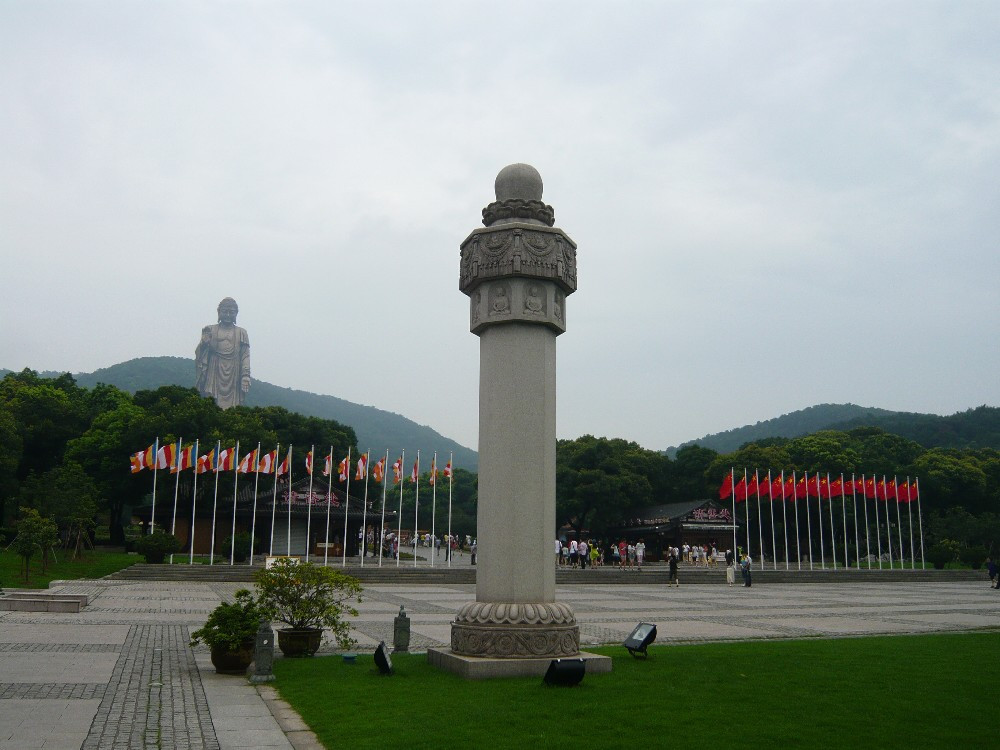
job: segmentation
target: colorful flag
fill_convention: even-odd
[[[344,482],[348,479],[349,465],[349,457],[345,457],[339,464],[338,470],[339,472],[339,481]]]
[[[150,446],[143,452],[143,463],[145,468],[150,469],[154,469],[155,457],[154,452],[155,444]]]
[[[436,457],[432,457],[432,463],[431,467],[430,474],[429,484],[433,486],[436,482],[437,471],[436,466]]]
[[[392,466],[394,484],[399,484],[402,479],[402,461],[403,459],[402,456],[394,462]]]
[[[446,465],[443,471],[443,477],[448,478],[452,478],[452,465],[450,459]]]
[[[139,451],[129,456],[131,473],[135,474],[145,469],[145,451]]]
[[[324,457],[324,463],[323,476],[329,476],[332,470],[332,463],[333,461],[332,454],[329,454]]]
[[[723,482],[718,491],[720,500],[728,498],[732,493],[733,489],[732,478],[732,474],[727,474],[724,479]]]
[[[366,478],[367,474],[367,455],[363,454],[357,459],[355,480],[359,481]]]
[[[273,473],[277,459],[277,449],[276,449],[261,456],[260,462],[258,468],[259,473],[266,474]]]
[[[410,475],[410,479],[411,483],[417,483],[419,474],[419,459],[414,464]]]
[[[313,454],[312,449],[306,453],[305,462],[306,470],[309,475],[312,475],[313,471]]]
[[[235,447],[227,449],[222,449],[219,455],[218,464],[215,470],[218,471],[229,471],[234,469],[235,465],[236,451]]]
[[[171,467],[171,473],[176,473],[192,467],[194,462],[194,446],[188,446],[179,451],[174,466]]]
[[[372,470],[372,476],[375,482],[382,482],[384,475],[384,458],[380,458],[374,466]]]
[[[257,456],[258,452],[255,448],[241,460],[237,469],[238,472],[243,474],[254,473],[257,466]]]
[[[155,468],[161,470],[169,469],[173,466],[176,450],[176,445],[172,443],[168,443],[160,446],[157,452],[156,457]]]
[[[285,474],[290,472],[290,465],[292,450],[290,446],[285,458],[277,469],[276,472],[278,476]]]
[[[209,453],[201,456],[198,459],[196,470],[198,474],[206,473],[215,470],[216,458],[216,449],[212,449]]]

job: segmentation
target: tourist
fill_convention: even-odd
[[[612,543],[611,548],[612,565],[620,565],[620,558],[619,549],[616,544]]]
[[[591,568],[602,565],[603,558],[603,554],[598,545],[592,540],[591,541],[589,546],[590,550]]]
[[[735,580],[735,558],[734,554],[731,550],[727,549],[725,554],[726,574],[727,583],[731,588],[734,584]]]
[[[678,560],[676,554],[671,554],[668,562],[669,574],[668,585],[679,586],[678,573]]]
[[[557,537],[555,540],[555,549],[556,563],[559,567],[562,563],[562,543]]]
[[[748,554],[744,556],[741,566],[744,579],[744,587],[752,587],[752,561],[751,556]]]
[[[640,539],[635,546],[636,561],[638,570],[641,572],[645,553],[645,545],[643,539]]]
[[[578,543],[575,539],[570,541],[569,548],[570,565],[573,569],[577,567],[578,557]]]
[[[589,548],[586,540],[581,540],[578,544],[577,552],[581,570],[585,569],[589,560]]]
[[[989,556],[986,561],[987,570],[990,577],[991,584],[991,588],[1000,588],[1000,580],[998,580],[998,564]]]

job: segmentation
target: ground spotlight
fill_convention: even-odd
[[[389,654],[384,641],[381,641],[374,654],[374,661],[381,675],[392,675],[394,671]]]
[[[575,686],[581,682],[585,674],[585,662],[581,657],[572,659],[556,659],[552,660],[544,676],[544,684],[554,686]]]
[[[623,645],[633,656],[638,658],[638,654],[642,654],[642,658],[648,657],[647,648],[655,639],[657,634],[657,628],[655,624],[645,623],[639,623],[633,630],[625,640]]]

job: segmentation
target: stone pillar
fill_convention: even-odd
[[[554,227],[554,210],[542,202],[542,181],[538,172],[527,164],[505,166],[496,179],[496,201],[482,210],[485,228],[474,230],[461,245],[460,290],[470,297],[470,328],[480,339],[480,399],[477,601],[462,606],[452,626],[452,652],[460,656],[520,659],[561,657],[579,654],[579,630],[571,608],[555,601],[555,565],[556,337],[566,330],[566,297],[576,290],[576,245],[563,231]]]

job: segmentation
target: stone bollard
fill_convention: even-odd
[[[251,672],[249,679],[251,683],[260,683],[269,682],[275,679],[272,669],[274,657],[274,633],[267,619],[261,619],[255,642],[255,654],[254,661],[250,668]]]
[[[394,652],[407,652],[410,641],[410,618],[405,614],[405,609],[401,604],[399,613],[394,619],[394,636],[393,640],[394,646]]]

